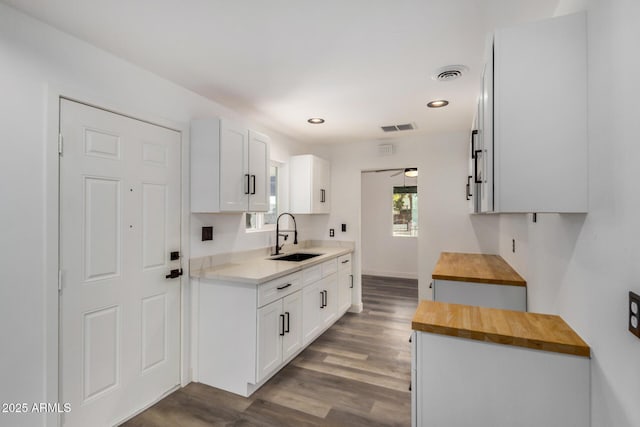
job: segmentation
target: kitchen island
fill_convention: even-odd
[[[414,426],[432,425],[461,426],[590,426],[590,348],[559,316],[430,301],[421,301],[412,321],[412,418]]]

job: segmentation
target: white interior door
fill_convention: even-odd
[[[170,260],[170,251],[180,251],[180,133],[68,100],[61,100],[60,129],[65,144],[60,159],[60,260],[62,276],[62,290],[60,296],[60,400],[71,404],[71,412],[64,415],[63,426],[94,426],[113,425],[148,405],[179,384],[180,348],[180,279],[165,278],[171,269],[179,269],[180,260]]]

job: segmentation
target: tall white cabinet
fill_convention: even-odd
[[[530,212],[551,212],[562,213],[587,212],[587,77],[586,18],[585,13],[579,13],[497,30],[489,40],[483,72],[477,124],[477,144],[472,153],[474,164],[473,179],[478,183],[478,211],[485,212],[525,213]]]
[[[226,119],[195,119],[191,124],[191,212],[242,212],[247,211],[256,212],[269,211],[269,184],[270,140],[267,136]]]
[[[290,209],[292,213],[305,214],[326,214],[330,213],[330,185],[331,181],[329,161],[313,155],[300,155],[291,157],[289,162],[290,174]]]

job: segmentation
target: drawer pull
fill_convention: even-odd
[[[277,287],[277,290],[282,290],[287,288],[293,285],[290,283],[289,283],[283,286]]]
[[[347,260],[342,261],[342,264],[345,264],[349,262],[348,258]]]

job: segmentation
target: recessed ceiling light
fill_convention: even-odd
[[[427,106],[431,108],[439,108],[447,106],[450,103],[446,100],[435,100],[428,103]]]
[[[316,124],[321,124],[325,122],[325,120],[321,118],[311,118],[307,120],[309,122],[307,123]]]

